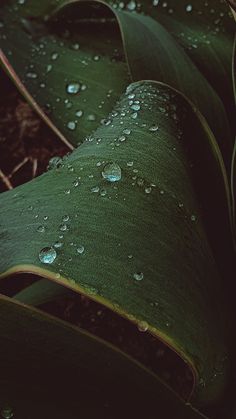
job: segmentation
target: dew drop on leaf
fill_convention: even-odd
[[[81,246],[78,246],[76,250],[78,254],[83,254],[85,249],[83,245],[79,245]]]
[[[52,247],[44,247],[44,248],[40,250],[39,254],[39,258],[40,262],[44,263],[45,264],[52,264],[55,260],[57,256],[56,250]]]
[[[72,82],[70,83],[66,86],[66,90],[68,94],[74,95],[78,93],[79,92],[81,87],[80,83],[76,82]]]
[[[120,180],[121,178],[121,170],[120,166],[117,163],[111,162],[104,166],[102,173],[103,178],[108,181],[111,182],[116,182]]]
[[[37,228],[37,232],[44,233],[46,229],[45,228],[43,225],[41,225]]]
[[[186,9],[186,12],[191,12],[192,10],[192,5],[190,4],[188,4],[185,9]]]
[[[146,332],[148,329],[148,323],[145,321],[140,321],[138,324],[138,330],[142,332]]]
[[[137,281],[139,281],[143,280],[144,276],[143,272],[137,272],[133,274],[133,278]]]

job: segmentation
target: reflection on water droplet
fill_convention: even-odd
[[[57,256],[56,250],[52,247],[46,247],[42,249],[41,249],[39,253],[39,259],[42,263],[47,264],[52,264],[56,258]]]
[[[78,252],[76,253],[83,254],[85,249],[83,245],[79,245],[81,246],[78,246],[76,250]]]
[[[67,124],[67,128],[73,131],[73,129],[74,131],[76,127],[76,123],[73,121],[69,121]]]
[[[138,272],[133,274],[133,278],[137,281],[139,281],[143,280],[144,276],[145,275],[141,272]]]
[[[59,54],[57,52],[53,52],[55,53],[52,53],[51,58],[52,60],[56,60],[58,58]]]
[[[80,91],[80,87],[81,87],[80,83],[76,82],[72,82],[70,83],[66,86],[66,90],[68,94],[74,95],[78,93]]]
[[[120,166],[117,163],[111,162],[104,166],[102,173],[103,178],[110,182],[116,182],[120,180],[121,178],[121,170]]]
[[[136,2],[134,0],[130,0],[130,2],[126,5],[128,6],[126,6],[128,10],[133,11],[136,9]]]
[[[45,228],[43,225],[41,225],[37,228],[37,232],[44,233],[46,229]]]
[[[91,190],[92,193],[98,193],[100,189],[98,186],[94,186],[96,187],[92,187]]]
[[[130,135],[131,131],[130,129],[124,129],[123,132],[125,135]]]
[[[150,194],[152,190],[152,188],[150,187],[146,187],[145,189],[145,193]]]
[[[148,330],[148,323],[145,321],[140,321],[138,324],[138,330],[142,332],[144,332]]]
[[[53,246],[54,248],[58,248],[59,249],[63,247],[63,243],[59,241],[58,241],[56,242],[55,242]]]
[[[193,213],[191,216],[191,221],[195,222],[197,218]]]
[[[149,130],[149,131],[154,132],[155,132],[160,128],[156,125],[154,125],[150,127]]]
[[[83,112],[82,110],[77,110],[79,111],[76,111],[75,115],[80,118],[81,116],[82,118]]]
[[[191,4],[188,4],[185,9],[187,12],[191,12],[193,8]]]

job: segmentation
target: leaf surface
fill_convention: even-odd
[[[107,120],[107,124],[101,127],[57,167],[32,181],[1,195],[0,227],[1,271],[2,278],[14,272],[33,272],[89,296],[138,324],[145,324],[149,331],[163,340],[185,359],[194,370],[196,375],[195,397],[202,403],[215,399],[223,390],[227,374],[227,343],[223,308],[221,298],[222,290],[215,263],[204,228],[207,219],[210,225],[207,209],[214,205],[216,218],[212,225],[221,217],[224,230],[229,226],[227,203],[228,192],[224,166],[215,140],[204,120],[189,102],[177,92],[165,85],[154,82],[141,82],[131,85]],[[49,247],[54,259],[52,264],[43,264],[39,257],[44,247]],[[110,173],[110,163],[117,165],[115,175]],[[117,176],[116,182],[108,181],[110,175]],[[202,166],[202,149],[206,160]],[[206,181],[202,187],[202,175]]]

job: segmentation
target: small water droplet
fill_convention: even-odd
[[[63,247],[63,243],[59,241],[58,241],[56,242],[55,242],[53,246],[54,248],[58,248],[59,249]]]
[[[39,253],[39,259],[42,263],[47,264],[52,264],[55,260],[57,256],[56,250],[52,247],[46,247],[42,249],[41,249]]]
[[[134,11],[136,8],[136,2],[134,0],[130,0],[128,4],[127,3],[126,8],[130,11]]]
[[[95,55],[93,58],[94,61],[99,61],[100,60],[100,56],[99,55]]]
[[[37,232],[44,233],[46,229],[45,228],[43,225],[41,225],[37,228]]]
[[[131,114],[131,118],[134,119],[136,119],[138,115],[137,112],[135,112]]]
[[[80,118],[81,116],[82,118],[83,112],[82,110],[77,110],[79,111],[76,111],[75,115]]]
[[[127,161],[127,166],[130,167],[134,166],[133,165],[133,161],[129,161],[128,163]]]
[[[88,114],[87,120],[91,121],[95,121],[96,120],[96,116],[94,114],[90,114],[89,116]]]
[[[150,187],[146,187],[145,189],[145,193],[148,194],[150,194],[152,190],[152,188]]]
[[[76,253],[83,254],[85,249],[83,245],[79,245],[81,246],[78,246],[76,250],[78,252]]]
[[[154,125],[150,127],[149,130],[149,131],[154,132],[155,132],[160,128],[156,125]]]
[[[123,134],[128,135],[130,135],[131,131],[130,129],[124,129],[123,132]]]
[[[191,12],[193,8],[191,4],[188,4],[185,9],[187,13],[188,12]]]
[[[67,231],[69,229],[68,225],[64,224],[62,224],[59,226],[59,230],[62,231]]]
[[[154,7],[158,6],[159,2],[159,0],[153,0],[153,3],[152,3]]]
[[[137,281],[139,281],[143,280],[144,276],[145,275],[141,272],[137,272],[133,274],[133,278]]]
[[[73,95],[77,94],[80,90],[81,86],[80,83],[76,82],[69,82],[71,83],[67,84],[66,88],[66,92],[69,94]]]
[[[140,321],[138,324],[138,330],[142,332],[144,332],[148,330],[148,323],[145,321]]]
[[[70,218],[69,215],[65,214],[67,215],[65,215],[62,217],[62,221],[65,222],[69,221]]]
[[[78,187],[79,185],[79,180],[75,180],[73,183],[74,188],[75,187]]]
[[[73,121],[69,121],[67,124],[67,128],[73,131],[73,129],[74,131],[76,127],[76,123]]]
[[[62,165],[62,161],[61,157],[55,156],[51,158],[48,163],[48,170],[56,169]]]
[[[98,193],[100,189],[98,186],[94,186],[96,187],[92,187],[91,190],[92,193]]]
[[[191,218],[191,221],[195,222],[197,218],[196,215],[192,214],[190,218]]]
[[[55,61],[58,57],[60,55],[56,52],[53,52],[51,56],[51,59]]]
[[[102,173],[103,178],[110,182],[116,182],[120,180],[121,178],[121,170],[120,166],[117,163],[111,162],[104,166]]]
[[[140,110],[140,105],[138,104],[133,104],[131,107],[132,110],[136,111]]]
[[[104,197],[105,195],[106,197],[107,191],[104,189],[102,189],[100,192],[100,196]]]

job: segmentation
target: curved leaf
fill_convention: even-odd
[[[20,418],[33,417],[37,419],[65,419],[69,417],[75,419],[79,416],[89,419],[94,415],[105,418],[119,418],[125,413],[131,412],[136,415],[147,414],[150,419],[156,417],[156,406],[162,419],[167,419],[173,415],[177,418],[196,419],[204,418],[201,414],[182,402],[175,394],[153,375],[140,365],[113,347],[81,330],[26,306],[18,304],[5,297],[1,296],[0,301],[0,336],[1,350],[0,365],[1,369],[0,386],[1,390],[0,403],[0,409],[1,413],[10,406],[15,417]]]
[[[21,91],[47,123],[52,122],[51,126],[64,142],[78,145],[85,136],[100,125],[100,121],[109,113],[130,79],[127,67],[124,61],[119,32],[109,25],[99,24],[94,24],[94,29],[99,28],[99,35],[94,39],[87,30],[87,26],[80,23],[79,30],[75,27],[70,32],[58,26],[51,27],[43,21],[23,17],[24,7],[20,5],[14,6],[14,2],[10,2],[0,10],[0,45],[2,49],[0,60],[3,66]]]
[[[130,86],[126,94],[110,116],[106,125],[101,127],[58,167],[29,183],[2,195],[1,204],[0,236],[2,278],[13,272],[29,271],[37,273],[75,290],[84,293],[137,323],[145,322],[151,333],[160,337],[178,353],[195,369],[197,384],[195,397],[202,403],[216,398],[223,389],[227,374],[226,348],[224,317],[221,301],[221,288],[216,267],[203,226],[205,217],[196,200],[196,194],[201,201],[204,213],[206,201],[214,203],[218,200],[219,214],[225,219],[223,225],[227,229],[227,208],[224,207],[228,193],[225,189],[224,169],[218,149],[207,126],[198,113],[181,95],[161,83],[141,82]],[[122,176],[120,181],[108,183],[102,174],[111,161],[121,166]],[[39,260],[40,250],[48,246],[54,246],[55,263],[46,265]],[[202,174],[202,159],[198,160],[198,151],[203,149],[206,160],[207,175],[204,189],[200,181]]]

